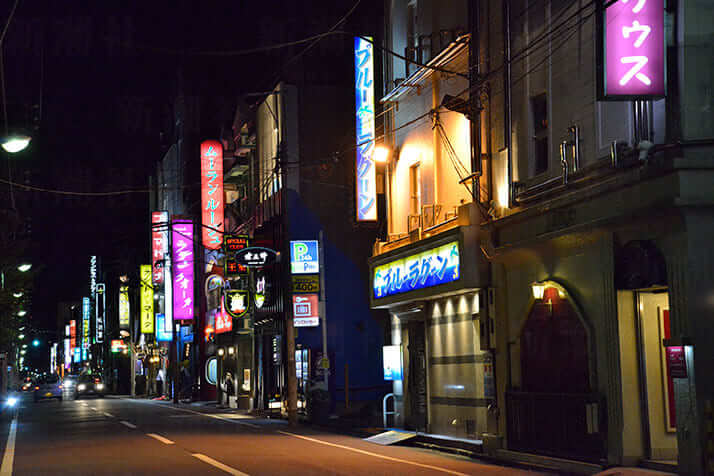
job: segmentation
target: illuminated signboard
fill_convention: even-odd
[[[140,265],[140,304],[141,308],[140,317],[141,334],[154,334],[154,295],[152,283],[151,284],[152,274],[151,265]]]
[[[249,300],[248,291],[236,290],[226,290],[224,295],[225,303],[225,310],[232,316],[236,318],[240,318],[244,316],[248,309]],[[217,323],[216,331],[220,333]]]
[[[225,252],[231,254],[239,251],[247,247],[248,247],[248,241],[249,237],[246,235],[224,235],[224,242]]]
[[[73,350],[73,359],[74,363],[79,363],[81,360],[81,350],[79,347],[75,347]]]
[[[623,0],[611,3],[605,10],[603,51],[604,67],[604,96],[609,99],[626,99],[653,97],[661,97],[665,95],[665,48],[664,25],[664,0]]]
[[[371,42],[359,37],[355,37],[354,42],[355,66],[356,122],[357,153],[356,158],[356,217],[358,221],[373,221],[377,220],[376,167],[372,157],[374,148],[375,128],[373,69],[373,46]]]
[[[383,370],[384,380],[391,381],[398,380],[402,380],[402,350],[400,345],[390,345],[388,346],[383,346]]]
[[[261,247],[248,247],[236,253],[235,259],[239,266],[252,267],[263,267],[272,264],[277,261],[277,254],[275,250]]]
[[[154,211],[152,215],[152,283],[162,285],[164,281],[164,261],[168,252],[168,211]]]
[[[102,343],[104,340],[104,325],[105,319],[106,297],[106,287],[104,283],[98,283],[96,290],[97,291],[95,299],[95,337],[97,343]]]
[[[173,304],[173,320],[189,320],[194,318],[194,259],[193,236],[193,223],[189,220],[175,220],[173,224],[172,239],[172,274],[173,288],[172,292]]]
[[[202,236],[203,246],[210,249],[219,249],[223,241],[224,219],[223,174],[223,150],[221,145],[218,141],[208,140],[202,143],[200,148],[201,160],[201,198],[203,231]]]
[[[293,293],[314,293],[319,292],[320,286],[319,275],[309,275],[305,276],[292,276],[292,289]]]
[[[447,283],[459,280],[459,247],[458,242],[454,241],[430,250],[412,255],[378,266],[374,270],[373,289],[375,298],[383,298],[388,296]]]
[[[120,328],[124,329],[128,329],[130,324],[130,307],[128,291],[128,286],[121,286],[119,293],[119,322]]]
[[[291,241],[290,254],[291,252],[291,274],[314,274],[319,273],[319,262],[318,241],[314,240],[303,240],[301,241]]]
[[[76,320],[70,320],[70,325],[69,323],[70,331],[70,345],[71,349],[73,349],[77,347],[76,336],[77,336],[76,331]]]
[[[71,364],[72,354],[72,350],[70,344],[70,339],[65,337],[64,342],[64,362],[65,368],[69,368]]]
[[[313,327],[319,325],[318,302],[318,294],[300,294],[292,296],[293,306],[294,327]]]
[[[228,332],[232,330],[233,318],[229,312],[227,312],[227,307],[225,301],[231,299],[224,296],[221,301],[221,305],[219,310],[215,314],[215,333],[223,333]]]
[[[97,269],[98,263],[97,256],[92,255],[90,258],[90,294],[93,299],[96,293],[97,275]]]
[[[90,318],[90,300],[88,297],[84,297],[82,303],[82,348],[86,351],[89,346]]]
[[[172,331],[169,323],[167,327],[167,320],[165,315],[161,313],[156,313],[156,340],[162,342],[172,341]]]

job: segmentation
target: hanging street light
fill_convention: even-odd
[[[28,147],[32,137],[25,135],[12,135],[2,139],[2,147],[6,152],[11,153],[16,153],[21,151]]]
[[[21,272],[25,272],[29,271],[32,267],[32,264],[28,263],[22,263],[16,268]]]

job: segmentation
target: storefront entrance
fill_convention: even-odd
[[[588,333],[581,317],[563,289],[559,287],[544,285],[534,301],[522,331],[517,347],[520,358],[520,382],[506,393],[509,449],[586,460],[596,461],[604,456],[605,411],[603,400],[591,392]]]

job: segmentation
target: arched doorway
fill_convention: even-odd
[[[605,409],[601,398],[591,392],[591,350],[589,332],[584,320],[575,303],[564,288],[557,283],[551,281],[532,285],[533,299],[519,337],[520,361],[520,381],[518,387],[512,387],[507,394],[508,447],[515,450],[586,460],[596,461],[604,456],[605,424]]]

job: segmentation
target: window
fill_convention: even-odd
[[[412,60],[417,60],[416,56],[418,43],[417,36],[417,0],[410,0],[407,6],[407,32],[405,55],[408,58]],[[414,64],[407,61],[405,62],[406,68],[406,75],[408,76],[413,70]]]
[[[410,204],[410,215],[419,215],[421,211],[420,170],[420,164],[415,164],[409,168],[409,182]]]
[[[534,168],[534,175],[538,175],[547,171],[549,160],[548,122],[547,105],[547,95],[544,93],[531,98],[531,107],[533,130],[533,146]]]

